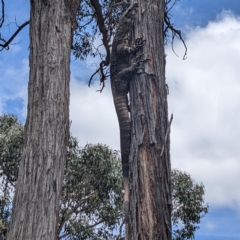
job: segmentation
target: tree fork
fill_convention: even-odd
[[[165,140],[168,130],[169,123],[168,117],[167,90],[166,92],[165,70],[164,35],[163,28],[164,22],[165,0],[138,0],[139,7],[138,12],[138,17],[136,21],[132,42],[136,39],[141,37],[146,42],[143,48],[143,59],[148,59],[148,61],[143,61],[142,66],[144,70],[139,70],[130,83],[131,117],[131,147],[129,161],[130,166],[129,181],[130,194],[129,213],[129,236],[127,240],[134,240],[138,239],[145,240],[154,240],[158,239],[165,240],[169,240],[172,238],[171,225],[171,210],[172,206],[171,197],[171,188],[170,141],[169,136]]]
[[[25,136],[23,152],[23,156],[20,165],[16,190],[13,202],[13,212],[8,236],[8,240],[49,240],[56,239],[57,227],[57,220],[59,213],[59,208],[63,177],[69,134],[69,92],[70,70],[70,51],[72,40],[73,27],[75,22],[77,8],[80,0],[31,0],[30,27],[30,72],[28,90],[28,103],[27,118],[25,126]]]

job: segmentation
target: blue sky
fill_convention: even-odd
[[[180,0],[175,6],[173,9],[172,13],[173,19],[176,25],[177,26],[184,27],[185,25],[198,26],[206,26],[209,21],[214,21],[219,13],[223,11],[224,10],[229,10],[235,14],[240,14],[239,1],[237,0]]]
[[[171,133],[171,151],[172,167],[180,169],[190,173],[193,179],[204,184],[206,191],[205,200],[210,204],[210,210],[206,217],[202,219],[201,228],[197,231],[195,240],[240,240],[240,184],[239,180],[240,172],[240,149],[239,145],[240,133],[240,67],[240,0],[182,0],[177,3],[172,12],[172,20],[177,28],[183,32],[188,49],[187,60],[183,61],[181,57],[184,53],[184,46],[178,40],[174,44],[174,48],[179,58],[173,53],[170,46],[166,46],[167,62],[167,82],[170,90],[169,99],[169,112],[174,114]],[[109,82],[101,95],[95,91],[100,88],[97,81],[89,89],[86,83],[99,60],[89,59],[83,62],[77,61],[73,58],[71,66],[71,103],[70,108],[72,124],[71,130],[74,136],[78,136],[81,146],[88,142],[94,143],[101,142],[109,145],[114,149],[119,149],[119,130],[111,95]],[[28,71],[28,27],[17,38],[14,42],[19,44],[12,45],[9,51],[0,51],[0,112],[16,113],[24,123],[26,115]],[[29,2],[25,0],[7,0],[6,5],[7,23],[12,23],[3,29],[5,37],[16,29],[13,23],[16,17],[18,25],[29,19]]]

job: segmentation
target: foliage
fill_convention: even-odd
[[[94,57],[99,56],[102,58],[106,56],[101,54],[99,50],[99,46],[94,46],[94,41],[96,41],[97,37],[105,37],[102,31],[101,27],[105,26],[107,31],[107,39],[105,39],[108,43],[110,42],[115,33],[116,27],[120,18],[122,14],[129,4],[126,3],[126,1],[112,0],[86,0],[81,2],[77,14],[77,24],[76,29],[74,34],[73,53],[76,58],[83,60],[89,55]]]
[[[102,60],[107,54],[108,48],[114,36],[120,19],[123,13],[129,5],[129,1],[111,0],[82,0],[78,9],[77,16],[76,20],[77,20],[76,28],[74,34],[74,40],[72,48],[74,56],[79,59],[83,60],[89,55],[93,57],[99,56]],[[175,5],[179,0],[165,0],[165,12],[164,31],[166,43],[170,33],[172,36],[172,41],[176,37],[183,41],[186,48],[186,46],[182,38],[180,31],[175,28],[171,21],[171,11]],[[98,47],[104,45],[106,51],[106,55],[102,54]],[[95,46],[94,43],[98,42],[96,38],[102,38],[102,44]],[[108,45],[107,47],[103,40],[107,40]],[[106,30],[106,34],[103,30],[104,27]]]
[[[7,235],[7,229],[8,223],[10,219],[11,213],[11,204],[12,200],[10,195],[10,191],[13,189],[9,186],[9,182],[8,181],[4,176],[1,181],[0,188],[0,238],[1,240],[5,240]]]
[[[71,137],[69,146],[67,166],[65,174],[61,205],[60,222],[60,228],[65,232],[61,235],[63,236],[67,234],[69,239],[94,239],[98,240],[103,239],[112,239],[113,237],[112,231],[116,225],[122,218],[122,211],[121,211],[123,203],[122,196],[122,190],[121,169],[120,162],[118,158],[118,152],[114,152],[104,145],[99,144],[95,145],[88,144],[82,149],[78,148],[78,143],[76,139]]]
[[[77,240],[84,239],[100,240],[105,239],[116,239],[113,233],[113,229],[119,225],[123,219],[122,176],[118,152],[110,150],[107,146],[99,144],[96,145],[88,144],[83,148],[79,148],[77,138],[70,137],[67,155],[67,162],[64,179],[61,202],[61,207],[59,219],[58,232],[59,239]],[[23,138],[23,126],[19,122],[16,116],[3,114],[0,118],[0,174],[2,181],[0,184],[0,238],[5,239],[7,228],[11,213],[10,208],[12,200],[12,195],[13,187],[17,178],[17,173],[22,152]],[[199,227],[200,220],[208,211],[208,205],[204,203],[204,187],[202,183],[198,184],[190,177],[190,175],[179,170],[172,170],[172,192],[173,210],[172,214],[173,232],[173,240],[182,240],[194,238],[194,233]]]
[[[182,172],[179,170],[172,170],[171,174],[172,186],[172,192],[173,210],[172,214],[173,232],[173,240],[193,239],[195,231],[199,228],[200,221],[203,216],[207,213],[209,208],[208,204],[204,204],[204,185],[201,183],[199,184],[194,181],[188,173]]]
[[[97,240],[113,238],[112,229],[119,224],[122,218],[122,190],[121,169],[118,152],[110,150],[107,146],[99,144],[95,145],[87,144],[84,148],[80,149],[76,138],[71,137],[69,143],[67,155],[67,166],[65,171],[58,228],[58,233],[59,239],[90,239]],[[0,238],[3,239],[6,233],[8,223],[10,219],[10,206],[12,201],[11,186],[15,185],[20,160],[22,152],[23,140],[23,127],[18,121],[16,116],[4,114],[0,119],[0,152],[1,162],[0,166],[2,181],[1,187],[0,206]]]
[[[17,178],[17,173],[20,159],[22,154],[23,136],[23,126],[18,120],[16,116],[3,114],[0,118],[0,176],[1,180],[0,187],[0,238],[4,240],[5,238],[6,240],[7,226],[10,218],[11,212],[10,208],[12,200],[11,195],[12,197],[13,187],[15,182]]]
[[[9,115],[3,114],[0,118],[0,177],[6,176],[6,177],[13,186],[17,178],[17,174],[18,168],[22,153],[23,139],[23,128],[22,124],[18,121],[17,117],[13,115]]]

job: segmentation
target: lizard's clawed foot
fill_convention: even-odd
[[[146,41],[147,40],[143,40],[142,38],[137,38],[134,43],[133,46],[134,53],[135,52],[139,50],[139,49],[143,47],[143,46]]]

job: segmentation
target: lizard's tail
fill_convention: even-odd
[[[125,95],[119,95],[115,97],[114,101],[117,114],[119,123],[120,133],[121,153],[122,161],[123,173],[123,177],[127,177],[128,179],[129,173],[129,158],[131,139],[131,125],[130,118],[128,110],[128,101],[127,94]]]
[[[123,176],[124,188],[124,199],[125,219],[126,225],[128,225],[128,221],[129,201],[129,156],[130,152],[131,136],[131,125],[130,118],[128,110],[128,99],[127,94],[123,95],[124,94],[116,96],[115,97],[114,102],[119,122],[120,132],[121,151],[122,165]]]

